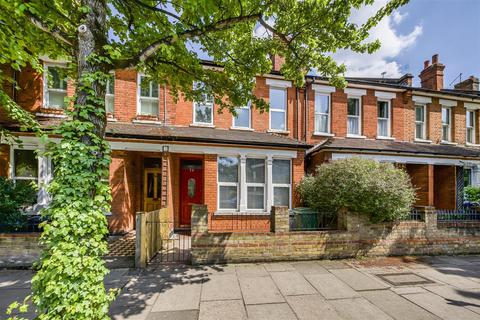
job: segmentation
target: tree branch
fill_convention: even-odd
[[[166,15],[176,19],[176,20],[181,21],[182,21],[180,17],[173,13],[161,8],[148,5],[149,4],[144,3],[140,0],[133,0],[135,3],[144,8],[154,11],[163,13]]]
[[[48,28],[50,27],[39,18],[33,14],[27,11],[24,12],[24,13],[31,23],[39,29],[49,34],[57,40],[61,42],[70,46],[74,45],[73,44],[68,38],[68,36],[62,32],[59,28],[55,27],[52,29]]]
[[[264,28],[271,32],[272,32],[273,35],[276,36],[282,40],[285,44],[289,45],[290,43],[290,41],[287,36],[283,34],[278,32],[276,29],[271,26],[261,17],[260,16],[259,22]]]

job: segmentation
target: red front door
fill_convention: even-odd
[[[203,166],[201,160],[181,160],[180,167],[180,227],[190,227],[191,219],[191,209],[193,204],[203,204],[204,183],[203,178]]]

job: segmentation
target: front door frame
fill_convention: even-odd
[[[182,183],[182,161],[200,161],[202,169],[201,170],[201,175],[202,185],[203,189],[201,193],[201,203],[202,205],[205,201],[205,162],[203,158],[204,157],[187,156],[185,157],[180,157],[179,160],[178,171],[179,169],[179,199],[178,216],[177,214],[178,220],[178,229],[190,229],[191,226],[186,224],[181,224],[182,209],[183,197],[182,188],[184,187]]]
[[[142,206],[144,211],[154,211],[152,210],[148,210],[147,206],[149,201],[153,203],[151,204],[156,207],[154,210],[159,210],[162,206],[162,189],[158,190],[158,183],[155,183],[155,179],[162,179],[162,168],[143,168],[143,179],[142,183],[143,187],[143,197]],[[154,173],[154,195],[158,195],[150,201],[147,195],[148,190],[147,181],[147,177],[148,173]],[[161,186],[161,180],[160,183]]]

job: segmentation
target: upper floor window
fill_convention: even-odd
[[[195,101],[193,104],[193,120],[194,124],[202,124],[213,125],[213,120],[214,100],[213,96],[209,94],[202,94],[203,101]],[[194,84],[197,87],[204,85],[198,82]]]
[[[418,139],[426,139],[426,126],[425,122],[426,119],[425,114],[426,116],[425,109],[425,105],[416,105],[415,108],[415,138]]]
[[[377,102],[377,123],[378,121],[377,130],[377,135],[380,137],[390,137],[391,133],[391,117],[390,102],[388,101],[383,101],[381,100]]]
[[[446,107],[442,107],[442,141],[451,141],[451,108]]]
[[[239,107],[235,109],[237,115],[233,120],[233,125],[234,127],[243,128],[250,128],[251,126],[251,105],[250,103],[246,106]]]
[[[330,95],[320,93],[316,93],[315,96],[315,132],[320,133],[330,133]]]
[[[45,107],[61,108],[65,108],[65,99],[67,96],[67,80],[66,69],[62,67],[56,66],[46,66],[46,82],[45,103],[46,103]]]
[[[360,98],[348,98],[348,112],[347,119],[348,117],[347,128],[347,134],[354,135],[360,135],[361,133],[361,107]]]
[[[472,169],[467,167],[466,167],[463,168],[464,178],[464,187],[467,187],[472,185]]]
[[[239,188],[238,183],[239,185],[239,161],[237,157],[219,157],[218,160],[218,209],[230,209],[237,210],[239,202],[238,200]]]
[[[115,77],[116,76],[112,75],[108,78],[106,85],[106,89],[105,102],[106,112],[112,114],[114,113],[114,91]]]
[[[466,112],[466,139],[467,143],[475,143],[475,111],[471,110],[472,111],[468,110]]]
[[[260,210],[265,210],[265,184],[266,180],[265,178],[266,174],[265,173],[266,169],[265,164],[265,159],[246,158],[246,176],[247,198],[247,209]]]
[[[285,88],[270,87],[269,93],[270,111],[270,129],[275,130],[282,131],[286,131],[287,127],[286,125],[287,113],[287,92]]]
[[[39,169],[38,161],[34,150],[14,149],[13,152],[13,164],[12,179],[17,183],[20,181],[25,182],[29,182],[34,181],[36,184],[38,181],[38,177]]]
[[[273,159],[272,168],[273,201],[274,206],[285,206],[290,207],[290,198],[291,189],[290,191],[291,181],[291,176],[290,172],[291,164],[290,160]]]
[[[159,88],[158,83],[153,81],[149,81],[145,76],[141,75],[139,78],[138,91],[139,89],[139,106],[137,112],[141,115],[145,115],[158,116],[159,112]]]

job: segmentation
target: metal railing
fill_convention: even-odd
[[[400,219],[400,220],[405,221],[424,221],[424,209],[416,208],[412,208],[409,213]]]
[[[321,213],[312,211],[310,212],[303,212],[299,213],[297,212],[291,211],[289,215],[289,225],[290,231],[305,231],[328,230],[333,230],[338,229],[337,214],[333,213]]]
[[[434,210],[437,215],[437,225],[440,227],[480,227],[480,211],[470,208],[463,208],[465,209],[449,210]]]
[[[28,233],[41,232],[42,228],[38,225],[43,221],[40,215],[30,215],[23,221],[19,221],[15,223],[0,223],[0,233]]]

